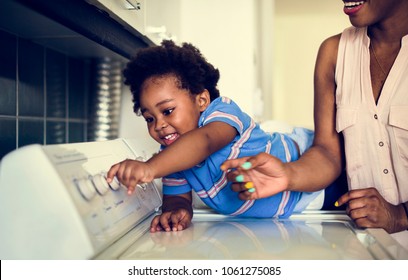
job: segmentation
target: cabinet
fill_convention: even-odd
[[[95,6],[103,12],[119,23],[132,33],[138,36],[143,35],[145,31],[145,21],[146,5],[145,0],[86,0],[86,2]]]
[[[13,3],[17,2],[37,13],[38,13],[74,32],[99,44],[126,58],[130,58],[134,53],[136,49],[145,47],[154,44],[149,40],[136,31],[131,32],[108,14],[92,5],[88,2],[83,0],[61,0],[57,1],[39,0],[34,1],[28,0],[8,0],[7,2]],[[57,36],[55,39],[60,40],[61,38]]]
[[[151,43],[154,44],[159,44],[164,39],[172,39],[176,41],[179,32],[180,20],[180,0],[167,0],[165,1],[157,0],[85,0],[89,3],[97,7],[123,26],[130,32],[137,36],[141,36]]]

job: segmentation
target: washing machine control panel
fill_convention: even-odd
[[[161,196],[154,182],[138,185],[134,193],[129,195],[126,188],[116,178],[109,184],[106,179],[106,175],[111,166],[125,159],[146,160],[142,150],[138,150],[129,140],[119,139],[110,141],[74,144],[44,146],[43,149],[62,181],[85,225],[94,247],[99,251],[113,242],[159,208],[161,204]]]

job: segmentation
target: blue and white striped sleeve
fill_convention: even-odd
[[[163,194],[168,195],[175,195],[182,194],[190,192],[192,188],[191,187],[188,182],[185,178],[181,177],[179,173],[174,173],[176,174],[171,174],[162,178],[163,188]]]
[[[239,134],[242,134],[245,129],[245,125],[243,121],[243,117],[244,115],[240,108],[236,105],[233,101],[226,97],[221,97],[219,100],[213,101],[212,108],[207,113],[202,121],[201,125],[205,125],[213,122],[218,121],[227,123],[236,129]]]

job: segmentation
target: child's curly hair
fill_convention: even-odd
[[[131,61],[127,65],[123,72],[125,79],[125,84],[129,86],[133,97],[133,109],[136,114],[140,114],[140,95],[143,84],[147,79],[154,76],[159,76],[174,75],[179,81],[178,86],[182,89],[186,89],[193,95],[198,94],[206,89],[209,90],[211,102],[219,96],[219,91],[216,87],[220,76],[219,71],[204,58],[199,50],[191,44],[187,43],[183,43],[181,47],[177,46],[172,40],[164,40],[161,45],[141,49]]]

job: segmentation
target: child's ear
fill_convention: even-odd
[[[210,94],[206,88],[205,90],[197,95],[196,98],[197,103],[200,109],[200,112],[202,112],[208,107],[211,102],[210,98]]]

